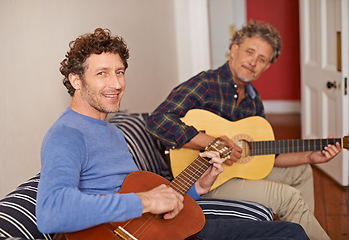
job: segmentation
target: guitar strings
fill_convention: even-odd
[[[132,236],[138,239],[151,225],[153,223],[154,223],[155,216],[154,214],[150,214],[150,217],[143,222],[143,224],[142,224],[137,228],[136,229],[132,234]],[[128,221],[122,226],[125,230],[127,226],[128,225],[132,223],[135,219],[132,219]],[[140,217],[145,218],[146,218],[143,213],[143,215]]]
[[[314,151],[319,151],[323,149],[323,147],[329,144],[333,144],[336,142],[340,142],[341,138],[332,138],[328,139],[291,139],[287,140],[265,141],[261,141],[251,142],[252,150],[252,156],[256,155],[275,154],[295,152]]]
[[[170,184],[179,186],[179,189],[177,186],[177,191],[183,195],[188,191],[188,190],[209,167],[211,165],[209,162],[210,158],[204,158],[199,156],[199,157],[195,159],[192,163],[173,180]],[[219,140],[215,139],[215,142],[209,144],[207,150],[215,151],[219,152],[221,156],[225,156],[227,154],[231,151],[231,146],[227,147],[227,145],[222,144],[221,140]],[[186,183],[188,185],[184,186],[176,183],[182,178],[182,182]]]
[[[151,225],[154,221],[153,220],[155,219],[155,215],[152,214],[150,218],[145,221],[135,232],[135,234],[137,237],[137,238],[143,234]],[[141,216],[144,217],[146,216]]]
[[[205,159],[201,157],[199,157],[193,161],[191,165],[190,165],[180,174],[172,181],[169,185],[178,192],[184,195],[189,189],[196,181],[208,168],[210,164],[208,163],[208,159]]]

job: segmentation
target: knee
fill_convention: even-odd
[[[312,182],[313,180],[313,174],[312,169],[310,164],[305,164],[301,165],[294,167],[293,172],[294,170],[293,177],[293,182],[289,185],[295,186],[303,184],[310,181]]]
[[[279,192],[283,195],[281,196],[285,201],[289,202],[290,200],[294,200],[302,198],[302,194],[301,194],[300,190],[299,190],[294,187],[284,184],[280,187],[283,189]]]
[[[300,191],[299,190],[289,186],[285,186],[283,187],[288,190],[283,191],[283,193],[281,197],[281,201],[279,201],[280,206],[279,204],[277,211],[275,212],[281,220],[294,220],[292,216],[299,213],[300,214],[310,210],[308,205],[304,199]],[[297,228],[296,225],[295,228]]]
[[[292,170],[298,174],[295,175],[310,177],[312,177],[312,169],[310,164],[303,164],[301,165],[296,166],[292,167],[289,168],[294,169]]]
[[[301,169],[301,174],[307,177],[311,177],[311,179],[313,175],[312,173],[312,169],[310,164],[304,164],[299,166]]]
[[[288,212],[289,209],[292,209],[297,206],[298,207],[302,206],[305,203],[302,195],[300,191],[297,189],[288,185],[283,184],[281,188],[283,189],[279,192],[280,201],[279,202],[279,210],[283,212],[284,212],[285,215],[287,211]]]

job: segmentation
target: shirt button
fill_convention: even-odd
[[[236,87],[237,89],[238,85],[236,83],[233,85],[235,89]]]
[[[237,99],[238,97],[237,93],[236,95],[235,93],[234,98]]]

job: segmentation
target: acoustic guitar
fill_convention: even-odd
[[[267,176],[273,168],[276,154],[297,152],[316,151],[321,150],[329,144],[335,144],[335,142],[339,142],[343,148],[349,149],[349,135],[343,138],[325,139],[315,139],[279,140],[275,141],[272,127],[266,119],[256,116],[247,118],[233,122],[225,119],[209,111],[198,109],[192,109],[181,119],[185,124],[193,126],[199,131],[203,130],[207,134],[216,137],[225,135],[231,138],[233,142],[242,148],[242,156],[238,161],[230,166],[223,164],[224,170],[218,177],[211,189],[214,189],[234,177],[254,180],[261,179]],[[170,160],[173,176],[177,176],[184,168],[188,164],[188,160],[199,153],[198,151],[185,148],[179,149],[170,149]]]
[[[210,166],[210,159],[201,157],[196,154],[196,159],[173,180],[170,182],[166,179],[153,173],[144,171],[137,171],[130,174],[126,177],[119,193],[142,192],[150,190],[161,184],[166,184],[184,196],[184,207],[175,218],[167,220],[163,219],[162,215],[156,215],[149,213],[144,214],[140,217],[124,222],[112,222],[103,224],[84,230],[55,236],[55,239],[61,239],[76,240],[87,240],[104,239],[102,240],[127,239],[133,240],[140,239],[144,240],[169,239],[175,239],[173,240],[194,238],[204,226],[205,222],[205,218],[203,212],[198,204],[186,193]],[[207,148],[206,150],[219,152],[221,157],[225,157],[231,153],[231,147],[226,142],[217,137]]]

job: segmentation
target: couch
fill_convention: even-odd
[[[29,239],[53,239],[53,234],[43,234],[38,231],[36,223],[35,210],[37,188],[40,178],[40,172],[38,174],[18,186],[16,189],[0,200],[0,239],[10,239],[14,240]],[[145,129],[145,120],[148,115],[147,113],[141,114],[133,114],[121,112],[111,117],[108,121],[118,127],[124,135],[134,160],[140,170],[150,171],[160,175],[170,180],[173,178],[169,166],[169,157],[168,152],[164,146],[157,140],[147,133]],[[204,213],[206,218],[216,218],[216,217],[248,219],[258,221],[273,221],[274,216],[271,210],[262,205],[253,202],[210,199],[201,198],[197,201]]]

